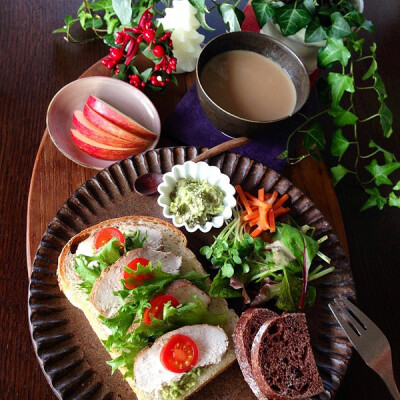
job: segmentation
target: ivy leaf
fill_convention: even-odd
[[[312,154],[315,159],[320,159],[320,155],[319,155],[318,151],[322,151],[325,147],[325,140],[323,130],[319,123],[314,123],[306,132],[303,140],[303,144],[306,150],[307,150]]]
[[[360,211],[365,211],[365,210],[374,206],[377,206],[379,210],[382,210],[384,206],[387,202],[387,200],[385,197],[381,196],[379,191],[377,187],[372,189],[366,189],[365,192],[370,195],[369,199],[366,202],[362,207]]]
[[[339,61],[342,66],[347,66],[349,58],[351,57],[351,54],[344,44],[342,39],[334,38],[327,38],[327,45],[319,50],[318,55],[318,62],[321,67],[325,67],[329,68],[333,63]]]
[[[255,0],[251,2],[258,24],[259,27],[261,28],[274,16],[275,12],[275,8],[270,5],[269,3],[264,0]]]
[[[314,15],[315,13],[315,7],[314,0],[304,0],[302,4],[301,3],[301,8],[308,12],[310,15]]]
[[[327,35],[325,29],[320,24],[318,18],[316,18],[307,26],[305,34],[305,42],[308,43],[313,43],[322,41],[326,39]]]
[[[352,10],[354,11],[351,11],[345,15],[344,16],[345,20],[348,22],[350,26],[360,26],[365,22],[365,18],[363,14],[358,11]]]
[[[352,31],[350,26],[346,20],[342,15],[340,12],[335,12],[331,15],[331,19],[332,25],[328,31],[328,36],[332,38],[342,38],[347,37],[351,35]]]
[[[199,10],[196,15],[197,20],[198,20],[202,28],[208,31],[214,31],[215,29],[209,26],[206,21],[205,14],[206,13],[201,13]]]
[[[393,114],[383,101],[382,101],[378,112],[380,120],[380,123],[383,130],[383,134],[385,138],[389,138],[392,135],[393,131],[392,125],[393,123]]]
[[[374,57],[372,60],[372,62],[368,70],[364,75],[362,78],[362,80],[366,80],[370,78],[376,73],[377,69],[377,63]]]
[[[123,25],[126,25],[130,23],[132,15],[132,11],[131,0],[112,0],[112,6],[117,16]]]
[[[331,87],[332,101],[332,106],[335,107],[338,105],[345,91],[350,93],[354,93],[355,89],[354,88],[354,77],[347,75],[338,73],[330,72],[328,75],[327,81]]]
[[[103,11],[101,10],[108,11],[113,11],[113,1],[111,0],[96,0],[91,4],[93,9],[93,11]]]
[[[224,23],[228,26],[230,32],[240,31],[241,30],[240,26],[244,19],[244,13],[236,7],[230,4],[225,4],[218,5],[218,10],[223,19]]]
[[[332,155],[341,158],[346,151],[350,144],[350,143],[343,135],[342,129],[339,129],[334,132],[332,137],[331,152]]]
[[[204,13],[208,12],[208,11],[205,5],[205,0],[189,0],[189,3],[199,11],[199,12],[204,14]]]
[[[387,98],[387,93],[382,79],[378,73],[373,74],[374,84],[373,86],[378,95],[378,100],[381,102],[385,99]]]
[[[396,191],[400,190],[400,182],[399,180],[393,188],[393,190],[397,190]]]
[[[82,29],[86,30],[86,25],[89,24],[87,23],[93,19],[93,18],[92,14],[84,11],[81,11],[78,15],[78,16]]]
[[[377,144],[372,140],[370,140],[369,144],[369,148],[374,148],[378,150],[383,153],[385,160],[386,163],[390,163],[396,161],[396,158],[394,154],[386,150]]]
[[[333,167],[330,169],[334,186],[338,184],[343,178],[346,174],[350,172],[348,169],[340,164],[339,164],[335,167]]]
[[[284,36],[289,36],[294,34],[301,29],[305,27],[311,22],[312,18],[310,14],[306,10],[298,9],[294,8],[294,5],[286,5],[275,10],[275,19],[281,30]]]
[[[388,174],[389,175],[400,168],[400,162],[395,162],[387,163],[380,166],[375,158],[369,165],[365,167],[368,172],[373,176],[376,186],[379,186],[383,184],[393,185],[392,181],[388,178]]]
[[[362,24],[361,28],[371,33],[374,33],[376,31],[375,27],[371,21],[367,20]]]
[[[388,202],[389,206],[393,206],[398,207],[400,208],[400,197],[396,196],[397,195],[393,192],[392,191],[389,195],[389,200]]]
[[[363,45],[365,40],[363,38],[353,42],[352,45],[354,50],[360,52],[360,56],[362,55]]]
[[[328,114],[334,117],[334,122],[337,126],[342,127],[348,125],[355,125],[358,118],[355,114],[349,111],[344,109],[340,106],[336,106],[336,107],[329,110]]]

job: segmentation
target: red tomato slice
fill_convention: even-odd
[[[112,227],[108,227],[99,231],[94,237],[94,246],[96,250],[97,251],[107,243],[114,237],[115,237],[120,244],[122,249],[125,242],[125,239],[123,235],[117,228]]]
[[[194,367],[198,359],[198,348],[195,342],[188,336],[180,334],[176,334],[171,337],[161,350],[160,357],[161,362],[165,368],[172,372],[179,373],[187,372]]]
[[[177,307],[179,304],[178,300],[174,297],[169,295],[160,295],[153,298],[150,302],[150,308],[146,308],[143,315],[143,323],[150,325],[151,323],[151,319],[150,314],[152,314],[154,318],[162,319],[163,313],[163,309],[165,304],[170,301],[173,307]]]
[[[132,270],[136,271],[139,263],[143,266],[147,266],[149,264],[149,260],[142,258],[137,258],[133,260],[126,266]],[[123,279],[126,280],[134,278],[135,280],[142,280],[151,278],[151,276],[149,275],[139,275],[135,277],[133,275],[133,273],[129,273],[129,272],[124,270]],[[125,282],[124,284],[127,289],[133,289],[138,285],[136,285],[132,283]]]

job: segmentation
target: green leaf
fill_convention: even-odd
[[[325,146],[325,140],[323,130],[319,123],[314,123],[306,132],[303,140],[303,144],[306,150],[313,154],[319,151],[324,150]]]
[[[144,242],[147,238],[147,231],[142,235],[141,236],[141,231],[139,229],[135,229],[135,231],[130,231],[126,233],[124,233],[125,243],[125,251],[127,252],[132,250],[135,249],[143,247]]]
[[[375,158],[369,165],[365,167],[368,172],[370,172],[374,179],[377,186],[384,184],[392,185],[392,181],[387,177],[392,173],[400,168],[400,162],[395,162],[387,163],[380,166]]]
[[[210,31],[215,31],[215,29],[209,26],[206,21],[205,15],[206,14],[198,11],[196,14],[196,17],[200,24],[203,29]]]
[[[400,208],[400,197],[396,196],[397,195],[393,192],[392,191],[389,195],[389,200],[388,202],[389,206],[393,206],[398,207]]]
[[[99,11],[103,10],[108,11],[112,11],[113,9],[113,7],[112,0],[97,0],[92,2],[94,3],[90,4],[92,5],[93,11]]]
[[[314,15],[316,10],[314,0],[304,0],[300,7],[306,11],[311,15]]]
[[[345,91],[350,93],[354,93],[355,89],[354,88],[354,77],[347,75],[338,73],[330,72],[327,79],[328,82],[331,87],[332,101],[332,107],[335,108],[339,103]]]
[[[117,16],[123,25],[126,25],[130,23],[132,16],[132,11],[131,0],[112,0],[112,5],[115,12]]]
[[[90,25],[90,22],[88,22],[93,20],[93,18],[92,14],[84,11],[81,11],[78,15],[78,16],[82,29],[86,30],[87,26],[85,26],[89,23]],[[90,27],[89,25],[88,27]]]
[[[332,137],[331,152],[332,155],[341,158],[347,149],[349,147],[350,143],[343,135],[342,129],[339,129],[334,132]]]
[[[52,33],[65,33],[69,30],[68,29],[67,27],[62,27],[64,28],[60,28],[52,31]]]
[[[230,4],[225,4],[218,5],[218,10],[223,19],[224,23],[228,26],[230,32],[241,31],[241,25],[244,19],[244,13],[239,9]]]
[[[350,172],[348,169],[340,164],[335,167],[333,167],[330,169],[332,177],[333,184],[334,186],[338,184],[344,177],[346,174]]]
[[[362,80],[366,80],[370,78],[376,73],[377,69],[377,63],[375,59],[373,57],[372,62],[369,68],[362,78]]]
[[[103,24],[103,21],[101,17],[97,16],[96,17],[89,19],[88,19],[84,25],[84,29],[98,29],[102,28]]]
[[[305,34],[305,42],[308,43],[313,43],[322,41],[326,39],[327,37],[326,31],[323,26],[320,25],[318,18],[316,18],[307,26]]]
[[[374,84],[373,86],[378,95],[378,100],[381,102],[385,99],[387,98],[387,93],[382,79],[378,73],[375,73],[373,76]]]
[[[362,24],[361,28],[369,32],[374,33],[376,31],[375,27],[371,21],[367,20]]]
[[[275,8],[270,5],[270,3],[269,3],[264,0],[255,0],[251,2],[258,24],[259,27],[261,28],[274,16],[275,12]]]
[[[275,20],[279,26],[284,36],[289,36],[294,34],[300,30],[308,25],[311,21],[312,17],[306,10],[299,9],[294,8],[294,5],[286,5],[282,7],[275,10]]]
[[[382,210],[384,206],[387,202],[386,198],[381,196],[379,191],[376,187],[372,189],[366,189],[365,191],[370,197],[362,207],[360,211],[364,211],[367,209],[372,207],[377,206],[379,210]]]
[[[346,125],[355,125],[358,118],[356,115],[349,111],[344,109],[340,106],[336,106],[336,107],[329,110],[328,114],[334,117],[334,122],[337,126],[342,127]]]
[[[318,55],[318,62],[321,67],[325,67],[329,68],[334,62],[340,62],[342,66],[347,66],[349,58],[351,57],[351,54],[344,44],[342,39],[334,38],[327,38],[327,45],[319,50]]]
[[[65,25],[70,26],[72,26],[76,20],[70,15],[67,15],[64,19],[64,21]]]
[[[393,190],[398,191],[400,190],[400,182],[399,180],[393,188]]]
[[[208,11],[205,4],[205,0],[189,0],[189,3],[199,11],[197,12],[199,12],[203,14],[207,12],[209,12]]]
[[[396,158],[394,154],[386,150],[377,144],[372,140],[370,140],[369,143],[369,148],[374,148],[378,150],[383,153],[386,163],[390,163],[396,161]]]
[[[210,296],[215,297],[229,298],[233,298],[242,297],[241,291],[235,289],[230,286],[230,279],[222,276],[221,269],[218,273],[214,278],[211,285],[209,292]]]
[[[345,15],[344,16],[345,20],[349,23],[350,26],[360,26],[365,22],[365,18],[363,14],[358,11],[353,10],[355,11],[351,11]]]
[[[358,52],[360,52],[360,57],[362,54],[363,46],[365,39],[363,38],[352,42],[353,49]]]
[[[380,123],[383,130],[383,134],[385,138],[389,138],[392,135],[393,131],[392,124],[393,126],[393,115],[391,111],[382,100],[378,113],[380,119]]]
[[[352,31],[350,26],[346,20],[341,14],[340,12],[336,12],[331,15],[331,20],[332,24],[327,33],[330,38],[342,38],[347,37],[351,35]]]

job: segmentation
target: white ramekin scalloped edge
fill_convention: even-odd
[[[193,232],[199,229],[201,232],[208,232],[213,228],[220,228],[223,224],[225,220],[232,217],[232,209],[236,206],[235,191],[234,187],[230,183],[230,178],[221,172],[219,168],[211,166],[204,162],[196,162],[188,161],[181,165],[175,165],[170,172],[164,174],[163,181],[158,187],[159,196],[157,202],[163,209],[163,215],[167,218],[171,218],[173,223],[176,227],[180,227],[184,226],[188,232]],[[225,206],[223,212],[214,217],[203,226],[198,224],[189,228],[186,222],[182,223],[177,223],[175,215],[169,212],[170,199],[170,195],[177,183],[181,178],[190,178],[204,180],[211,184],[219,187],[224,192],[225,196],[223,201]]]

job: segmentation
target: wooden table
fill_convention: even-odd
[[[0,37],[3,74],[0,85],[1,107],[1,164],[0,187],[2,196],[1,209],[1,253],[4,261],[0,278],[0,324],[2,331],[0,338],[1,359],[0,364],[0,399],[54,399],[36,360],[30,340],[27,324],[26,300],[28,280],[26,274],[25,240],[28,190],[33,167],[45,126],[45,114],[48,103],[58,89],[78,76],[106,53],[106,47],[100,43],[73,45],[65,43],[60,36],[53,36],[50,31],[62,25],[62,17],[77,10],[80,2],[51,3],[40,0],[28,3],[18,0],[4,2],[0,18]],[[336,188],[346,230],[359,304],[384,330],[392,344],[396,373],[399,378],[400,343],[397,339],[400,331],[400,315],[395,310],[400,304],[398,296],[399,272],[398,274],[400,213],[398,209],[370,210],[361,214],[358,210],[365,200],[364,194],[349,181]],[[378,31],[374,38],[378,43],[379,68],[389,93],[389,105],[394,111],[400,107],[398,69],[400,55],[397,50],[400,37],[397,26],[400,15],[400,5],[394,0],[382,3],[377,0],[367,2],[366,15],[374,20]],[[78,185],[94,174],[93,170],[81,168],[69,179],[64,180],[62,186],[57,178],[47,182],[48,186],[38,187],[32,186],[31,199],[39,206],[35,209],[37,225],[29,226],[31,248],[27,249],[28,263],[45,227],[59,207]],[[337,399],[390,399],[383,384],[362,362],[356,354],[351,364],[349,372]],[[335,225],[339,235],[344,239],[334,202],[321,202],[331,197],[325,193],[329,188],[322,188],[299,169],[293,169],[292,177],[300,187],[307,189],[313,199]],[[48,169],[71,169],[71,162],[63,157],[42,159]],[[53,152],[49,138],[44,138],[39,150],[47,154]],[[400,139],[396,137],[391,142],[391,150],[399,156]],[[371,109],[376,102],[372,93],[361,106]],[[46,190],[54,197],[42,204],[43,194]],[[36,169],[36,179],[45,171]],[[320,172],[324,174],[324,166],[316,166]],[[398,118],[395,122],[395,130],[399,128]]]

